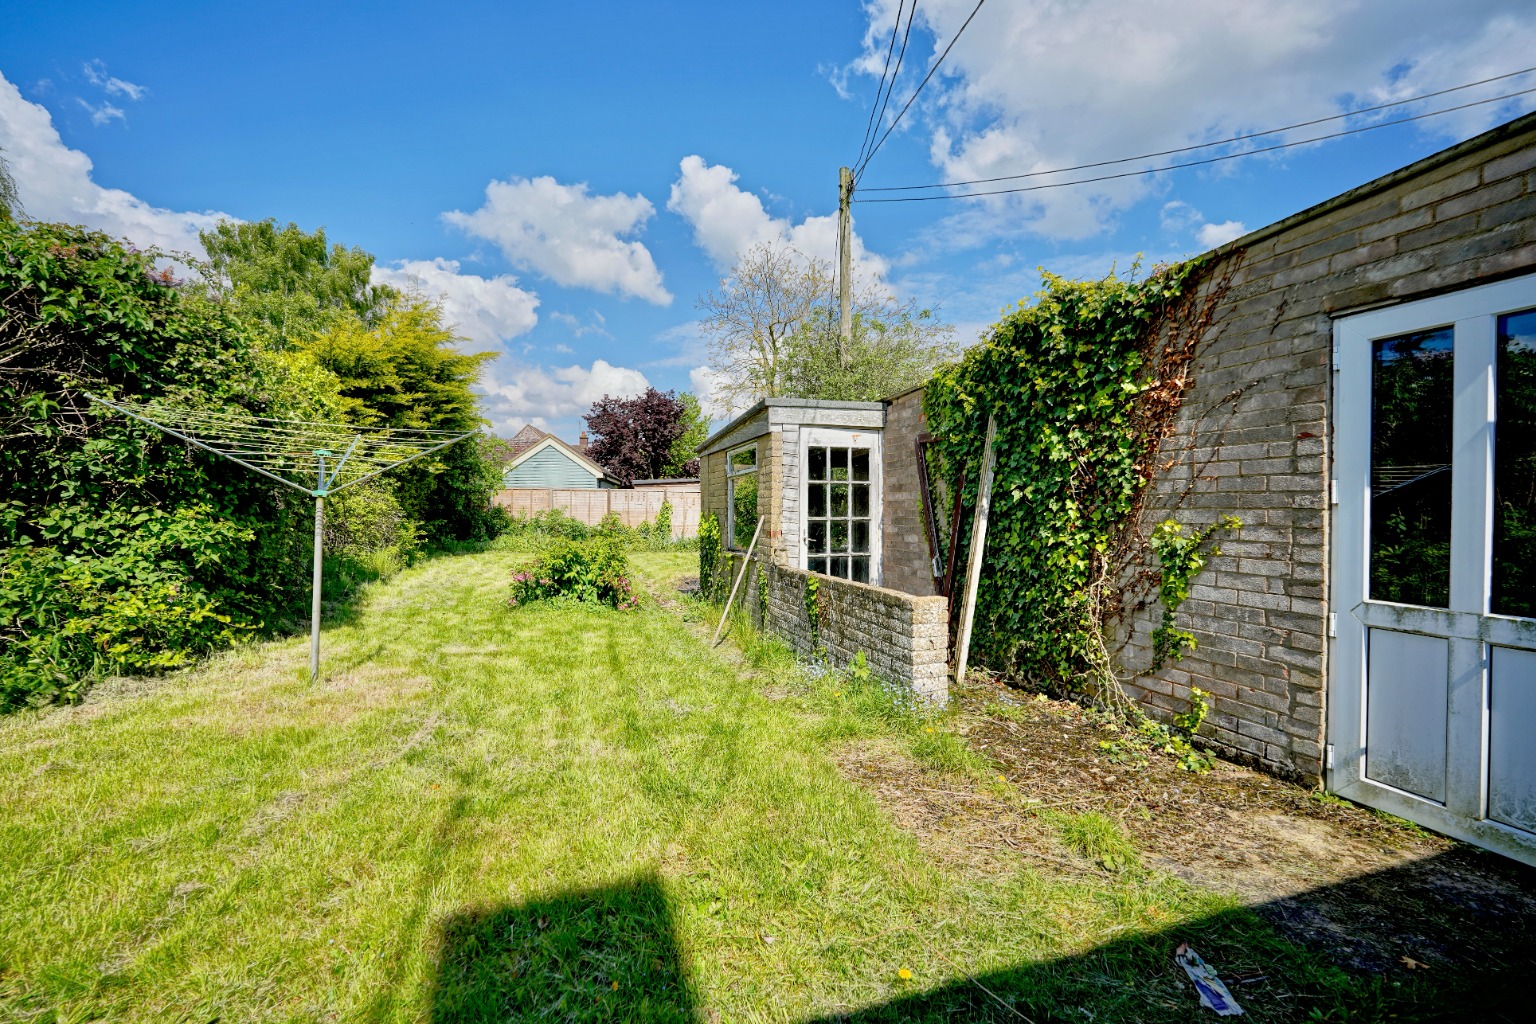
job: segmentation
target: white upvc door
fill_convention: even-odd
[[[1334,512],[1332,527],[1332,640],[1328,700],[1329,787],[1339,794],[1536,865],[1536,599],[1536,274],[1344,318],[1335,323]]]

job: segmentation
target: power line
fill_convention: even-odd
[[[906,28],[903,34],[901,48],[897,55],[895,66],[888,81],[885,85],[885,92],[883,100],[879,100],[879,110],[873,121],[873,131],[878,132],[879,128],[884,122],[885,114],[894,91],[894,87],[899,78],[915,17],[917,6],[917,0],[913,0],[912,6],[907,16]],[[872,156],[872,150],[867,149],[874,137],[872,132],[855,162],[856,167],[868,156]],[[900,8],[898,12],[897,25],[893,25],[893,37],[900,20]]]
[[[1202,166],[1357,134],[1381,128],[1403,124],[1514,98],[1536,92],[1533,88],[1389,121],[1348,129],[1311,138],[1197,160],[1067,181],[968,193],[865,199],[854,198],[852,202],[867,203],[897,203],[976,198],[994,195],[1012,194],[1133,177],[1192,167]]]
[[[871,141],[876,121],[875,112],[881,101],[881,96],[887,85],[887,76],[889,72],[897,34],[900,28],[901,16],[907,0],[900,0],[897,14],[892,27],[890,43],[876,94],[872,102],[864,136],[857,156],[854,162],[856,165]]]
[[[1120,164],[1222,146],[1402,106],[1526,74],[1536,70],[1535,66],[1504,74],[1408,98],[1248,134],[1234,136],[1230,138],[1133,156],[1032,172],[988,178],[919,185],[865,188],[865,192],[886,192],[909,191],[966,186],[1032,178]]]
[[[955,44],[984,4],[986,0],[978,0],[977,4],[940,56],[922,80],[879,140],[863,159],[855,171],[855,184],[862,175],[866,167],[901,120],[904,115],[942,64]]]

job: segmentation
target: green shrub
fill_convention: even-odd
[[[95,539],[95,549],[68,553],[55,546],[22,545],[0,549],[0,707],[75,700],[99,677],[113,672],[151,672],[181,666],[256,629],[260,623],[228,610],[193,577],[186,567],[218,560],[226,549],[250,543],[252,532],[215,516],[206,506],[168,512],[139,508],[104,510],[88,523],[58,509],[38,519],[46,532],[87,530]]]
[[[664,499],[662,503],[652,526],[652,533],[661,539],[667,541],[672,539],[672,525],[673,507],[668,499]]]
[[[513,593],[509,603],[513,606],[541,600],[558,600],[584,604],[606,604],[621,610],[633,609],[639,603],[631,582],[629,565],[621,541],[609,536],[592,540],[562,543],[530,567],[513,572]]]
[[[717,596],[717,583],[724,560],[721,542],[721,530],[719,520],[712,513],[701,518],[698,537],[699,555],[699,593],[705,600],[714,600]]]

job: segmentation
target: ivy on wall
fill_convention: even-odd
[[[1154,474],[1161,444],[1169,436],[1189,382],[1188,366],[1231,276],[1234,259],[1223,276],[1211,281],[1197,261],[1155,268],[1145,279],[1116,277],[1080,282],[1048,274],[1033,304],[1021,302],[957,363],[938,371],[924,393],[924,411],[945,475],[954,480],[962,467],[980,465],[988,414],[997,417],[996,470],[984,572],[977,602],[972,658],[998,671],[1068,689],[1081,689],[1085,679],[1113,685],[1114,673],[1104,640],[1106,624],[1123,614],[1126,595],[1149,580],[1135,578],[1147,541],[1136,535],[1146,486]],[[973,489],[958,496],[970,516],[976,497]]]

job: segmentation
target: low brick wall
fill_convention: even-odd
[[[736,600],[749,613],[755,624],[784,638],[800,657],[809,658],[816,653],[812,627],[806,608],[806,583],[815,575],[821,614],[819,641],[830,663],[840,668],[849,664],[858,652],[863,652],[872,675],[907,688],[926,699],[942,703],[947,701],[947,601],[943,597],[914,595],[784,567],[753,559]],[[767,584],[767,623],[762,623],[757,566],[762,564]],[[742,555],[731,555],[732,583],[741,567]]]

